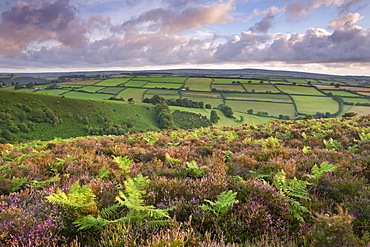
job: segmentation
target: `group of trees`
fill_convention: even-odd
[[[167,105],[172,106],[179,106],[191,108],[204,108],[210,109],[212,105],[206,104],[205,105],[203,101],[194,101],[190,99],[186,98],[170,99],[163,99],[165,98],[158,96],[160,95],[155,95],[151,98],[146,98],[142,101],[145,103],[150,103],[155,105],[156,104],[160,102],[165,102]]]

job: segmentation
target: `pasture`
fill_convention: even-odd
[[[177,89],[181,87],[182,87],[183,84],[167,83],[160,83],[150,82],[145,85],[141,87],[146,88],[164,88],[173,89]]]
[[[214,89],[222,91],[234,91],[245,92],[245,91],[244,87],[240,84],[232,84],[226,85],[222,84],[218,85],[216,84],[212,84],[212,90],[214,87]]]
[[[290,97],[284,94],[267,94],[241,93],[224,93],[224,95],[225,99],[242,100],[255,100],[266,101],[277,102],[292,103]]]
[[[183,84],[188,77],[151,77],[147,79],[151,82],[162,83],[174,83]]]
[[[190,89],[188,90],[201,91],[211,91],[211,85],[210,85],[213,79],[211,78],[207,78],[189,77],[185,82],[185,87],[187,87]]]
[[[306,79],[298,78],[288,78],[284,79],[288,82],[293,83],[303,84],[307,84],[307,80]]]
[[[212,84],[233,84],[237,82],[240,83],[248,83],[249,80],[236,78],[213,78],[213,80]]]
[[[355,103],[364,103],[369,104],[370,102],[370,100],[365,98],[355,98],[343,97],[342,98],[344,101],[345,102],[357,104]]]
[[[280,93],[280,91],[273,85],[266,83],[262,84],[243,84],[247,91],[250,92],[267,92],[276,93]]]
[[[263,112],[268,112],[269,116],[273,116],[286,115],[292,118],[296,117],[295,116],[295,112],[294,105],[292,104],[284,103],[266,102],[248,101],[230,100],[226,100],[226,105],[230,106],[234,111],[241,112],[247,112],[247,110],[252,109],[254,113],[257,113],[258,111]]]
[[[345,96],[350,97],[358,97],[359,95],[357,94],[342,90],[322,90],[326,93],[332,93],[333,95],[337,95],[345,97]]]
[[[106,93],[115,95],[117,94],[125,88],[122,87],[106,87],[98,91],[100,93]]]
[[[35,92],[44,94],[53,95],[60,95],[65,93],[71,90],[67,89],[42,89],[40,90],[35,91]],[[24,91],[23,89],[22,91]]]
[[[149,81],[139,80],[132,80],[128,81],[126,84],[125,82],[125,87],[141,87],[145,86],[148,82]]]
[[[182,91],[182,96],[185,97],[203,97],[218,98],[222,98],[221,94],[217,92],[194,92],[184,91],[183,93]]]
[[[112,79],[107,79],[99,82],[94,85],[103,86],[117,86],[125,83],[131,79],[129,78],[116,78]]]
[[[224,102],[222,98],[217,98],[205,97],[187,96],[182,96],[182,98],[186,98],[193,101],[204,102],[204,104],[210,104],[212,108],[217,108],[220,104],[224,104]]]
[[[108,94],[90,93],[80,92],[74,91],[70,91],[64,94],[63,95],[63,96],[76,98],[91,99],[98,100],[102,100],[107,99],[111,97],[112,96]]]
[[[144,91],[145,93],[146,89],[136,88],[127,88],[121,92],[115,97],[119,99],[121,98],[126,100],[130,98],[134,98],[132,99],[137,102],[142,102]]]
[[[78,90],[82,90],[90,93],[94,93],[100,90],[104,89],[104,87],[94,86],[86,86],[81,88]]]
[[[368,106],[355,106],[351,108],[347,111],[352,112],[354,112],[358,114],[359,115],[368,115],[370,111],[370,107]]]
[[[329,97],[304,96],[294,95],[292,97],[295,102],[297,106],[298,113],[301,114],[310,114],[314,115],[318,112],[324,113],[328,112],[332,114],[338,111],[339,110],[339,106],[337,102],[331,98]]]
[[[286,93],[291,94],[295,94],[310,95],[325,96],[314,87],[303,86],[281,85],[276,85],[280,90]]]
[[[60,83],[57,84],[59,85],[92,85],[100,81],[101,80],[81,80],[77,81],[72,81]]]

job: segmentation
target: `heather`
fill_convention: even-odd
[[[370,220],[370,116],[333,119],[320,119],[293,121],[273,121],[260,125],[220,128],[211,127],[189,130],[167,130],[139,133],[128,133],[118,136],[95,136],[47,141],[36,141],[19,144],[0,144],[0,239],[2,246],[367,246],[370,242],[369,226]]]

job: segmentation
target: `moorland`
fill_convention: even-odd
[[[369,79],[365,77],[339,77],[323,75],[249,70],[244,73],[233,74],[229,71],[182,71],[89,73],[28,75],[2,75],[0,94],[0,166],[0,242],[2,246],[366,246],[370,244],[370,130]]]

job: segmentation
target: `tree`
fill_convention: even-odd
[[[218,108],[219,108],[219,110],[223,112],[224,115],[229,118],[233,118],[233,114],[234,114],[231,107],[228,106],[223,104],[220,104]]]
[[[205,108],[207,109],[211,109],[212,108],[210,104],[205,104]]]
[[[219,118],[220,119],[216,111],[214,110],[212,110],[211,113],[210,117],[210,121],[214,124],[218,123]]]
[[[247,111],[248,114],[253,114],[253,109],[250,109],[248,110]]]

